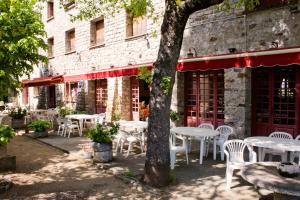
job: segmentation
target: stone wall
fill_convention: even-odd
[[[96,101],[95,96],[96,98],[95,94],[96,90],[95,92],[95,81],[93,80],[88,81],[84,82],[86,83],[86,94],[85,98],[86,106],[86,110],[87,112],[92,114],[96,112],[95,101]]]
[[[251,117],[251,73],[249,69],[236,69],[233,68],[224,70],[224,84],[225,88],[224,95],[225,113],[225,118],[224,123],[233,126],[235,129],[235,133],[237,138],[243,138],[251,135],[251,122],[249,121]]]

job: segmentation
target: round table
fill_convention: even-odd
[[[280,138],[270,137],[256,136],[258,137],[250,137],[243,140],[249,145],[259,147],[258,150],[259,150],[258,154],[258,158],[259,162],[261,162],[262,154],[262,149],[265,148],[271,148],[273,149],[285,151],[300,152],[300,140],[284,139]]]
[[[254,185],[274,192],[274,199],[281,199],[281,200],[285,199],[289,200],[300,199],[300,175],[295,178],[287,178],[283,177],[278,173],[277,168],[278,163],[274,162],[261,162],[247,165],[242,169],[241,175],[244,179],[250,183]]]
[[[170,131],[177,134],[194,138],[196,138],[200,139],[200,153],[199,162],[201,165],[203,160],[204,142],[205,138],[208,137],[213,138],[213,159],[216,160],[216,136],[220,135],[218,131],[203,128],[193,127],[174,127],[176,128],[172,128]]]

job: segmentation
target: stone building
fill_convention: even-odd
[[[196,126],[203,122],[210,122],[217,126],[223,124],[228,124],[234,127],[237,137],[243,137],[253,135],[268,135],[271,131],[280,130],[290,132],[295,136],[300,133],[300,10],[300,1],[262,0],[260,5],[255,11],[237,10],[227,13],[217,11],[214,7],[193,14],[188,21],[185,32],[180,58],[178,62],[176,81],[173,90],[172,109],[178,111],[183,117],[183,125]],[[79,21],[71,22],[69,15],[76,12],[75,4],[66,5],[64,9],[58,1],[47,1],[43,13],[43,19],[48,36],[49,52],[49,65],[43,68],[49,75],[24,81],[24,103],[34,107],[36,103],[33,96],[38,96],[41,87],[46,87],[46,107],[55,107],[64,103],[70,106],[79,107],[90,113],[101,113],[105,111],[110,121],[114,109],[119,103],[121,119],[138,120],[140,116],[140,104],[143,100],[147,104],[149,100],[149,90],[145,82],[135,79],[140,67],[150,67],[157,57],[160,36],[153,37],[151,33],[154,29],[159,33],[160,26],[154,23],[150,19],[132,18],[126,14],[125,10],[109,18],[100,17],[89,21]],[[161,14],[164,8],[163,1],[156,0],[155,4],[157,16]]]

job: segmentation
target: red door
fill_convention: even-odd
[[[299,118],[300,120],[299,105],[300,101],[299,94],[300,74],[300,70],[295,67],[288,67],[280,68],[280,67],[269,69],[265,68],[255,69],[253,70],[252,99],[253,104],[252,135],[260,135],[267,136],[274,131],[282,131],[290,133],[295,137],[299,134]]]
[[[95,96],[96,103],[95,101],[96,107],[96,112],[97,114],[101,113],[105,113],[106,112],[107,100],[107,79],[101,79],[99,80],[95,80],[95,92],[96,98]]]
[[[189,126],[197,126],[201,123],[205,122],[209,122],[216,126],[218,126],[224,123],[224,74],[223,69],[219,71],[197,72],[187,72],[185,76],[185,112],[186,124]]]
[[[132,120],[137,121],[139,120],[139,81],[134,77],[132,77],[131,80],[131,94],[132,104],[131,106],[132,110]]]

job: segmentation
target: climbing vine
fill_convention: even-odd
[[[171,78],[170,76],[166,76],[162,78],[162,83],[161,83],[163,91],[164,94],[167,95],[168,95],[171,89]]]
[[[149,86],[153,85],[152,84],[152,70],[151,70],[146,67],[143,67],[139,69],[139,72],[137,76],[137,79],[142,80],[144,80],[148,85]]]

